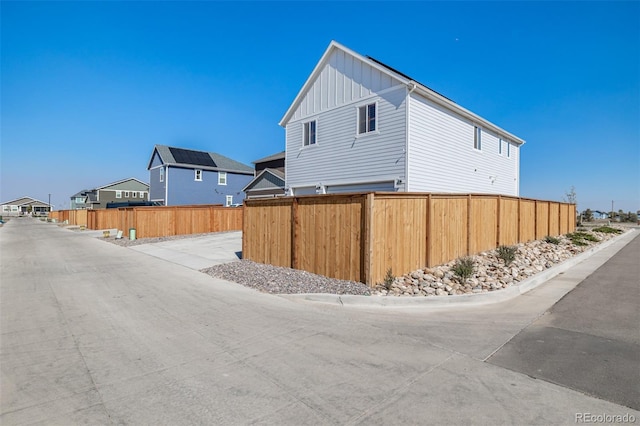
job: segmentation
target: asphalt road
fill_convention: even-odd
[[[489,306],[432,309],[344,308],[338,306],[297,303],[280,297],[260,293],[148,255],[35,220],[14,218],[0,230],[0,423],[5,424],[173,424],[434,424],[438,425],[463,424],[574,424],[578,413],[630,414],[640,420],[640,414],[609,395],[589,395],[581,388],[556,380],[535,378],[515,368],[492,364],[502,351],[566,293],[608,259],[604,251],[564,275],[516,299]]]
[[[640,238],[635,238],[614,257],[591,275],[550,309],[546,314],[520,333],[488,361],[493,364],[504,367],[571,388],[636,409],[640,411]]]

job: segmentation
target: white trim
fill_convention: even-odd
[[[359,103],[356,107],[356,137],[361,137],[372,134],[380,134],[379,125],[379,112],[378,97],[372,102],[367,102]],[[361,133],[360,130],[360,110],[365,107],[366,118],[365,127],[369,128],[369,106],[374,104],[375,112],[374,122],[375,130],[366,130]]]
[[[226,195],[225,198],[225,206],[227,207],[233,204],[233,195]]]
[[[301,123],[302,127],[302,147],[305,148],[317,145],[318,143],[318,121],[317,116],[316,118],[310,119]],[[306,143],[305,136],[306,138],[305,130],[305,126],[312,124],[310,123],[315,123],[314,126],[315,127],[313,137],[314,135],[314,142],[312,143]]]
[[[165,166],[163,165],[160,170],[159,173],[159,182],[162,183],[165,181]]]
[[[228,176],[227,172],[219,171],[218,174],[218,185],[225,186],[227,185],[228,181]],[[224,183],[221,183],[221,177],[224,172]]]
[[[202,169],[194,169],[194,181],[202,182]]]
[[[115,198],[118,199],[122,199],[122,190],[116,190],[115,193]]]
[[[323,181],[322,185],[326,186],[347,185],[357,185],[369,183],[373,183],[394,182],[398,179],[402,178],[398,176],[390,176],[388,175],[383,177],[373,177],[369,179],[365,178],[361,179],[344,179],[329,181]],[[313,187],[315,188],[318,182],[305,182],[297,184],[287,184],[291,189]]]

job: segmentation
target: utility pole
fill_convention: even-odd
[[[48,200],[48,212],[47,216],[49,216],[51,211],[51,195],[49,192],[48,197],[49,197]]]

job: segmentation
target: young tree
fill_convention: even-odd
[[[563,197],[563,201],[564,201],[571,204],[576,204],[577,206],[577,195],[575,191],[575,187],[571,186],[570,190],[566,192],[564,196]]]
[[[588,208],[583,213],[583,219],[584,221],[589,222],[593,220],[593,214],[592,210]]]

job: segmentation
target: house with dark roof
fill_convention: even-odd
[[[135,178],[128,178],[114,182],[89,190],[83,190],[71,196],[70,208],[73,210],[90,209],[106,209],[110,203],[137,202],[147,201],[149,196],[149,185]]]
[[[255,166],[255,177],[243,190],[246,194],[246,198],[261,198],[283,196],[285,195],[285,151],[268,156],[253,162]]]
[[[286,130],[286,187],[289,195],[362,191],[389,191],[504,194],[514,196],[519,195],[520,149],[524,140],[461,106],[425,85],[369,56],[364,56],[332,40],[279,123]]]
[[[39,215],[47,215],[51,208],[49,204],[31,197],[26,196],[20,198],[8,201],[0,204],[0,216],[17,216],[26,214]]]
[[[254,168],[214,152],[206,152],[162,145],[155,145],[147,168],[150,174],[150,201],[167,206],[177,205],[222,204],[226,206],[242,203],[245,197],[243,189],[254,177]]]

